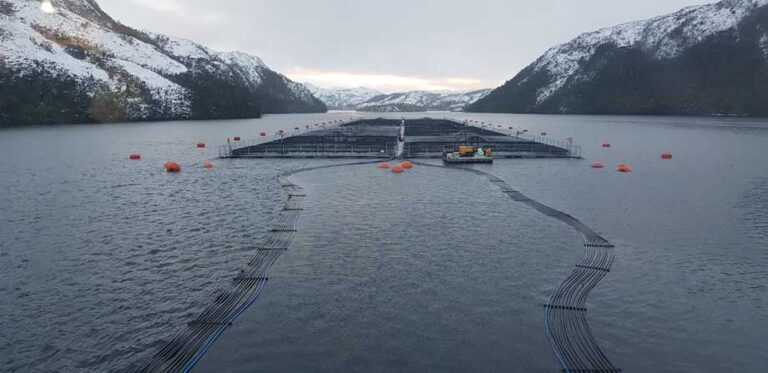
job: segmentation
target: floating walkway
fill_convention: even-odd
[[[264,138],[244,143],[229,144],[220,148],[220,157],[225,158],[440,158],[446,150],[453,151],[458,145],[472,145],[476,147],[491,148],[495,158],[580,158],[580,148],[569,141],[561,141],[540,137],[527,136],[523,133],[486,128],[484,124],[468,121],[460,122],[448,119],[436,119],[430,118],[401,120],[385,119],[380,118],[359,120],[347,123],[326,125],[319,129],[308,128],[303,132],[295,132],[291,135],[279,131],[273,138]]]

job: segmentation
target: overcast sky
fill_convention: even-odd
[[[259,56],[272,68],[296,80],[326,87],[339,86],[367,86],[387,91],[461,89],[495,87],[509,79],[552,46],[568,41],[581,33],[630,21],[644,19],[672,12],[686,6],[714,2],[697,0],[98,0],[102,7],[116,19],[136,28],[151,30],[189,39],[221,51],[237,50]]]

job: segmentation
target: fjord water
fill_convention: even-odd
[[[138,368],[204,307],[250,257],[284,199],[274,177],[283,170],[335,162],[319,160],[215,160],[217,169],[205,170],[196,166],[218,154],[213,146],[234,135],[253,139],[261,132],[362,115],[338,114],[268,116],[259,120],[150,123],[0,129],[0,341],[0,371],[120,371]],[[261,298],[229,329],[198,366],[197,371],[558,371],[544,335],[542,303],[583,254],[579,237],[572,229],[509,199],[476,175],[454,170],[417,167],[399,176],[368,166],[355,166],[302,173],[291,178],[306,188],[308,196],[294,245],[275,265]],[[574,215],[617,245],[615,266],[588,298],[590,327],[607,355],[625,371],[759,371],[768,365],[768,353],[764,346],[768,315],[768,121],[740,119],[503,115],[434,113],[430,115],[477,119],[567,138],[582,146],[584,160],[500,160],[484,168],[538,201]],[[178,175],[166,174],[161,166],[168,159],[178,160],[185,169]],[[630,174],[615,173],[614,165],[624,162],[633,166]],[[604,161],[606,170],[589,169],[591,161]],[[143,154],[141,162],[126,159],[134,151]],[[667,150],[675,155],[670,162],[658,157]],[[195,149],[196,141],[205,141],[209,148]]]

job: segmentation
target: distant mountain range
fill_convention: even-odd
[[[327,107],[303,86],[268,68],[259,58],[242,53],[224,53],[215,51],[190,41],[150,32],[139,31],[118,23],[102,10],[94,0],[56,0],[54,13],[42,13],[39,0],[0,0],[0,125],[187,119],[216,119],[257,117],[264,113],[325,112]]]
[[[491,89],[484,89],[462,92],[444,92],[416,91],[399,93],[387,94],[376,96],[361,104],[357,105],[356,110],[360,111],[381,112],[407,112],[430,111],[462,111],[464,107],[476,101],[490,93]]]
[[[382,92],[372,89],[363,87],[351,88],[341,88],[327,89],[314,86],[308,83],[303,84],[319,99],[326,104],[330,110],[355,110],[357,106],[376,96],[382,95]]]
[[[9,125],[187,119],[216,119],[257,117],[265,113],[322,112],[331,109],[385,112],[416,111],[457,111],[534,113],[768,116],[768,0],[724,0],[714,4],[686,8],[675,13],[586,33],[565,44],[552,48],[498,89],[463,92],[436,92],[418,91],[387,94],[366,88],[344,89],[307,88],[270,69],[258,57],[236,52],[217,52],[190,41],[147,31],[138,31],[115,21],[99,7],[95,0],[55,0],[56,13],[42,13],[39,0],[0,0],[0,126]]]
[[[584,34],[569,42],[551,49],[505,84],[465,110],[476,112],[611,114],[704,115],[768,116],[768,5],[768,0],[726,0],[713,4],[686,8],[675,13],[647,20],[620,25]]]
[[[338,110],[351,110],[375,112],[411,112],[434,111],[461,111],[466,106],[476,101],[492,91],[488,89],[456,92],[452,91],[439,92],[429,91],[416,91],[387,94],[366,88],[357,88],[323,89],[306,84],[312,93],[327,105],[329,109]]]

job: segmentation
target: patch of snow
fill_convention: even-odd
[[[32,1],[20,1],[15,1],[18,12],[15,18],[25,20],[26,24],[47,30],[64,37],[88,41],[102,52],[115,58],[132,62],[159,73],[168,74],[180,74],[188,71],[185,66],[157,50],[155,46],[146,43],[132,37],[116,33],[63,8],[58,8],[56,13],[49,14],[40,11],[38,2]]]
[[[260,68],[266,68],[266,66],[260,58],[245,53],[239,52],[221,52],[218,56],[229,63],[233,64],[237,64],[243,66],[247,66],[253,69]]]
[[[160,112],[183,117],[190,114],[189,91],[172,81],[174,76],[189,72],[187,65],[226,79],[231,77],[256,88],[263,84],[264,74],[272,71],[257,57],[237,52],[218,52],[188,40],[171,37],[151,32],[142,32],[138,35],[116,23],[91,0],[64,0],[54,1],[55,13],[45,13],[40,10],[40,2],[35,0],[3,0],[13,5],[14,11],[0,16],[0,63],[24,74],[36,67],[43,66],[53,74],[67,75],[83,82],[94,80],[114,90],[126,89],[124,78],[128,75],[142,82],[161,106]],[[294,98],[310,103],[315,102],[312,94],[306,87],[278,74],[291,93],[286,99]],[[147,113],[156,115],[142,97],[128,97],[133,111],[129,114],[136,119]],[[95,94],[96,85],[88,85],[89,94]],[[113,74],[118,69],[126,74]],[[203,60],[198,64],[191,60]]]
[[[34,66],[37,61],[53,66],[50,73],[57,74],[64,74],[83,79],[90,78],[105,82],[109,80],[109,76],[106,71],[86,61],[77,59],[66,53],[63,47],[46,39],[29,25],[21,22],[15,17],[0,16],[0,28],[4,33],[4,38],[0,46],[0,57],[5,64],[23,72],[26,68]]]
[[[173,37],[148,31],[142,31],[149,36],[167,53],[176,57],[196,59],[209,59],[215,52],[192,41],[185,39]]]
[[[316,97],[326,104],[329,108],[336,109],[354,109],[354,107],[367,101],[376,96],[383,95],[379,91],[364,87],[348,88],[320,88],[304,82],[304,86]]]
[[[244,78],[248,80],[254,87],[260,86],[262,82],[262,73],[267,68],[263,61],[257,57],[247,54],[239,52],[223,52],[217,54],[218,58],[220,59],[230,66],[239,68]]]
[[[409,106],[426,109],[459,111],[463,109],[466,105],[473,103],[489,94],[492,91],[489,89],[482,90],[462,91],[458,92],[454,91],[415,91],[389,94],[376,96],[363,103],[356,106],[356,109],[363,110],[374,108],[380,109],[386,107],[396,107]]]
[[[581,63],[593,56],[597,48],[606,44],[612,44],[618,47],[638,46],[660,59],[674,58],[687,48],[700,42],[713,34],[733,28],[756,7],[767,5],[768,0],[724,0],[718,3],[685,8],[675,13],[646,20],[628,23],[583,34],[569,42],[550,49],[540,58],[535,63],[534,71],[538,72],[544,70],[548,72],[552,78],[549,84],[537,91],[537,103],[541,103],[564,86],[567,81],[579,68]]]
[[[764,58],[768,59],[768,34],[764,31],[760,38],[758,42],[761,50],[763,54]]]
[[[190,110],[187,90],[156,73],[132,62],[120,60],[112,60],[113,64],[134,77],[140,79],[151,92],[154,98],[165,104],[171,104],[174,115],[180,115],[189,114]]]

